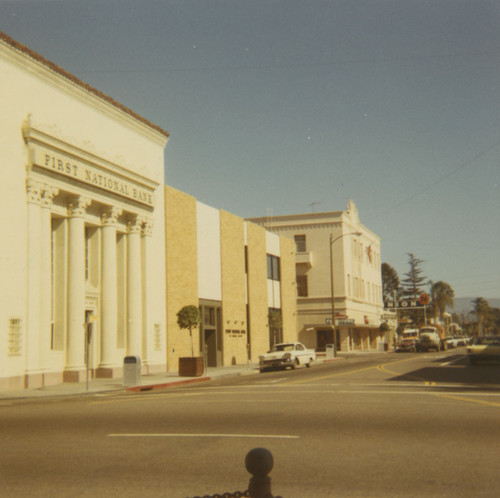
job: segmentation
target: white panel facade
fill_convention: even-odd
[[[266,232],[266,250],[268,254],[271,254],[275,256],[280,256],[280,240],[279,236],[274,233],[270,232]]]
[[[198,255],[198,279],[199,299],[222,301],[221,259],[220,216],[219,210],[199,202],[197,202],[197,233]]]

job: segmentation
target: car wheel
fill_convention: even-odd
[[[295,358],[295,359],[291,368],[294,369],[299,366],[299,362],[298,358]]]
[[[309,368],[311,367],[311,363],[312,364],[314,360],[311,358],[310,359],[308,363],[306,363],[306,367]]]

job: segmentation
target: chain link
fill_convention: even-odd
[[[235,498],[250,497],[249,490],[244,490],[246,491],[237,491],[230,493],[231,492],[226,492],[222,494],[207,495],[201,496],[196,496],[192,498]]]

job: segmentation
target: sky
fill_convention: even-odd
[[[170,138],[165,150],[165,182],[211,206],[221,208],[244,218],[345,210],[348,199],[355,201],[362,224],[381,238],[382,261],[390,264],[402,279],[409,270],[408,253],[422,260],[423,275],[433,281],[446,280],[460,297],[500,298],[500,0],[12,0],[0,0],[0,30],[169,132]]]

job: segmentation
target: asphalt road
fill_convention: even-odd
[[[500,483],[498,460],[500,445],[500,365],[468,366],[460,349],[452,352],[419,354],[371,354],[302,369],[231,378],[162,391],[98,395],[54,400],[24,400],[0,402],[0,496],[74,497],[127,496],[194,497],[247,489],[249,477],[244,465],[246,453],[257,446],[269,449],[274,457],[274,468],[271,473],[273,494],[284,497],[497,497]]]

